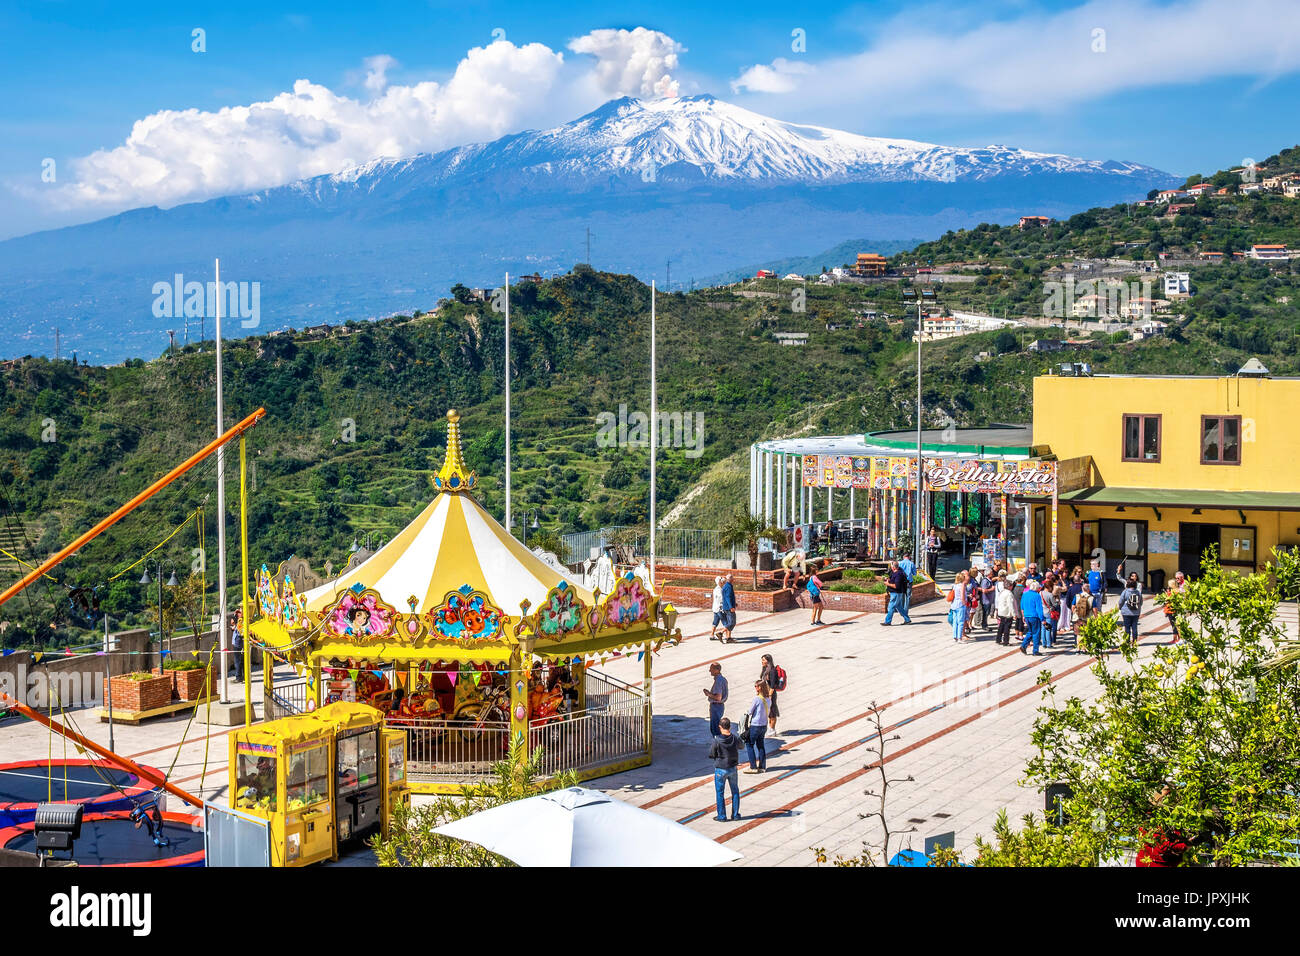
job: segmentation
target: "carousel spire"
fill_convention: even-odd
[[[474,489],[477,480],[476,474],[467,470],[462,457],[459,430],[459,414],[454,408],[447,412],[448,427],[446,456],[443,466],[432,479],[433,486],[439,491],[459,492]]]

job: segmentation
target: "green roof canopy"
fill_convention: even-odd
[[[1247,510],[1300,511],[1300,492],[1272,492],[1145,488],[1098,486],[1063,493],[1058,497],[1061,502],[1073,504],[1152,506],[1178,508],[1195,508],[1233,510]]]

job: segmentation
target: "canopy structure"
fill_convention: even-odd
[[[463,465],[457,412],[448,412],[447,454],[443,466],[431,479],[438,496],[387,545],[336,579],[298,593],[289,575],[260,570],[256,598],[257,620],[249,630],[257,644],[273,653],[314,667],[315,704],[321,703],[320,666],[344,666],[353,677],[380,664],[395,666],[394,680],[409,697],[418,687],[433,698],[432,673],[450,674],[444,693],[455,687],[457,667],[473,666],[473,685],[509,680],[511,736],[526,731],[538,705],[528,692],[536,689],[538,660],[544,659],[583,670],[588,658],[625,650],[645,656],[645,755],[648,762],[650,658],[662,642],[680,640],[674,608],[661,602],[643,579],[629,572],[616,580],[610,594],[587,590],[525,548],[472,497],[478,478]],[[460,692],[440,707],[447,718],[482,702]]]

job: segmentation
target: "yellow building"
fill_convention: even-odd
[[[1232,377],[1195,376],[1053,375],[1034,379],[1032,433],[1035,453],[1059,461],[1059,555],[1084,564],[1100,547],[1109,573],[1124,559],[1126,572],[1137,571],[1144,583],[1155,586],[1179,569],[1194,574],[1205,549],[1212,548],[1225,566],[1253,572],[1267,562],[1277,545],[1300,545],[1300,483],[1295,475],[1300,459],[1300,378],[1273,378],[1255,361]],[[1034,506],[1032,554],[1045,558],[1051,507]]]

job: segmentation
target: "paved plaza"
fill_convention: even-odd
[[[654,764],[587,784],[688,825],[744,854],[738,865],[813,865],[812,846],[851,856],[879,834],[876,823],[858,817],[875,805],[862,791],[878,782],[878,771],[865,769],[875,737],[870,702],[880,703],[886,734],[889,777],[915,779],[892,785],[887,810],[893,830],[916,829],[909,837],[918,849],[927,836],[953,831],[959,851],[969,848],[978,834],[990,835],[996,811],[1006,807],[1014,819],[1027,812],[1042,813],[1043,797],[1017,782],[1032,751],[1029,735],[1040,699],[1037,675],[1050,670],[1063,696],[1089,696],[1097,691],[1088,656],[1074,653],[1068,636],[1038,659],[995,644],[991,634],[976,629],[977,643],[955,644],[945,623],[946,602],[933,601],[913,609],[913,625],[884,626],[882,614],[826,611],[826,626],[813,626],[805,609],[769,614],[741,611],[734,645],[709,641],[707,613],[685,609],[678,620],[685,640],[677,647],[664,647],[655,658]],[[779,731],[768,736],[768,772],[740,776],[742,821],[715,823],[712,764],[708,757],[707,705],[700,690],[709,684],[708,663],[719,660],[731,685],[727,713],[736,719],[748,703],[765,652],[788,672],[789,688],[780,695]],[[194,721],[179,755],[175,748],[187,721],[180,717],[115,728],[117,752],[170,771],[175,784],[219,802],[225,801],[228,730]],[[47,730],[33,723],[9,721],[0,730],[0,761],[43,758],[51,746]],[[1150,604],[1141,623],[1144,654],[1172,637],[1162,612]],[[640,682],[642,666],[634,657],[610,659],[601,669],[624,681]],[[81,732],[106,745],[109,728],[90,710],[71,714]],[[54,756],[63,756],[63,741],[54,739]],[[1294,609],[1289,608],[1288,629],[1295,632]],[[66,756],[79,756],[69,743]]]

